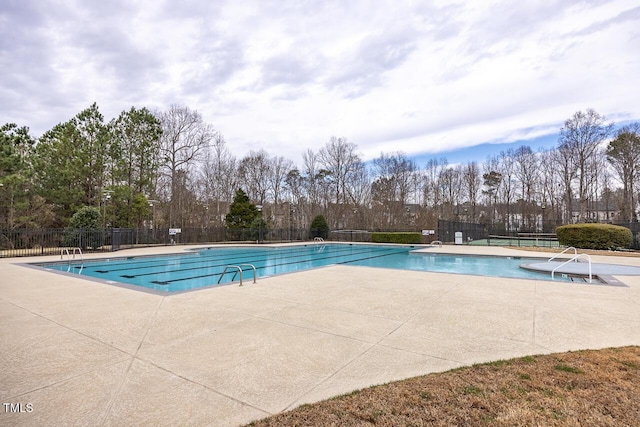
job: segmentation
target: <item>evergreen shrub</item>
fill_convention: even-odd
[[[610,249],[627,248],[631,246],[633,239],[632,233],[628,228],[609,224],[600,224],[586,223],[584,224],[572,224],[561,226],[556,229],[558,240],[561,245],[585,249]]]
[[[329,227],[327,222],[323,215],[317,215],[312,221],[310,228],[310,238],[312,239],[316,237],[320,237],[325,240],[327,240],[329,236]]]
[[[421,243],[422,238],[421,233],[417,232],[372,232],[371,235],[371,242],[376,243],[388,243],[411,244],[417,244]]]
[[[70,247],[79,247],[83,250],[90,248],[95,249],[99,247],[103,244],[104,237],[104,233],[101,227],[101,216],[99,208],[85,206],[78,210],[72,217],[68,227],[64,230],[64,245]]]

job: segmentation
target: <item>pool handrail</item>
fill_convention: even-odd
[[[441,249],[443,245],[443,242],[439,240],[435,240],[431,242],[430,241],[430,246],[436,246],[436,245],[440,247]]]
[[[593,282],[592,281],[592,265],[590,256],[588,254],[582,253],[583,254],[578,254],[561,264],[554,268],[551,273],[552,280],[554,279],[554,275],[555,271],[559,269],[561,267],[575,260],[577,263],[577,259],[581,257],[586,257],[588,261],[589,283]]]
[[[221,274],[217,283],[219,284],[223,276],[227,273],[229,269],[235,269],[237,270],[231,280],[232,282],[238,273],[240,273],[239,287],[243,285],[243,279],[242,274],[244,270],[243,267],[250,267],[253,271],[253,283],[256,284],[256,267],[252,264],[243,263],[238,265],[227,265]]]
[[[80,257],[81,262],[83,262],[83,255],[82,251],[80,247],[75,247],[71,249],[73,250],[72,255],[69,251],[69,248],[62,248],[61,251],[61,257],[60,259],[62,260],[65,252],[67,256],[67,260],[71,263],[72,259],[75,260],[76,253],[78,253]]]
[[[563,251],[553,256],[546,261],[549,262],[558,257],[566,252],[570,250],[573,250],[574,252],[574,256],[571,260],[575,259],[578,254],[577,250],[575,247],[572,246],[565,248]]]
[[[256,281],[256,275],[257,277],[256,268],[253,264],[246,263],[242,263],[244,264],[239,264],[239,266],[241,269],[241,273],[240,275],[242,280],[242,271],[245,271],[241,268],[244,267],[249,267],[252,269],[253,273],[253,282],[255,285]],[[241,279],[240,285],[242,285],[242,281]]]

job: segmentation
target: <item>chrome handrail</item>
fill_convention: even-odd
[[[243,279],[242,275],[243,271],[244,271],[242,267],[251,267],[253,271],[253,283],[256,283],[256,279],[257,275],[255,266],[251,264],[241,264],[237,265],[229,265],[225,267],[218,280],[217,284],[219,284],[223,276],[227,273],[229,269],[233,269],[237,270],[231,280],[232,282],[238,273],[240,273],[239,287],[243,285]]]
[[[252,264],[248,264],[239,264],[239,266],[241,269],[241,271],[243,271],[242,268],[243,266],[250,267],[253,271],[253,281],[254,285],[256,282],[256,277],[257,275],[255,266]],[[242,284],[242,280],[240,284],[241,286]],[[242,277],[242,272],[241,275]]]
[[[551,276],[553,280],[554,278],[554,274],[556,270],[572,261],[576,260],[581,257],[586,257],[588,261],[589,281],[590,284],[592,281],[592,265],[590,256],[587,254],[582,253],[582,254],[575,255],[575,256],[554,268],[552,271]]]
[[[577,255],[578,255],[577,250],[575,247],[569,246],[571,247],[568,247],[561,252],[553,256],[546,261],[549,262],[561,255],[568,251],[569,250],[573,249],[574,253],[574,258],[576,254]]]
[[[73,248],[73,260],[75,260],[75,257],[76,253],[79,253],[81,261],[83,262],[83,255],[82,251],[80,247],[77,247]]]
[[[69,264],[72,260],[75,260],[75,256],[77,252],[78,253],[80,257],[80,259],[83,263],[83,255],[82,251],[80,247],[76,247],[72,248],[72,252],[73,251],[71,254],[68,248],[62,248],[61,251],[61,261],[63,258],[65,253],[66,253]]]

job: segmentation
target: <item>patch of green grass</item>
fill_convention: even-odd
[[[503,367],[508,366],[512,364],[512,361],[506,360],[499,360],[495,361],[487,363],[487,365],[497,370]]]
[[[377,420],[380,416],[384,414],[384,411],[380,410],[374,410],[367,416],[366,416],[363,418],[364,420],[369,422],[375,424]]]
[[[518,360],[525,363],[536,363],[536,358],[533,356],[525,356],[518,359]]]
[[[474,385],[472,385],[465,387],[463,390],[463,394],[468,395],[483,395],[483,393],[481,389]]]
[[[566,372],[578,374],[582,374],[585,372],[581,370],[581,369],[564,364],[558,364],[554,366],[555,370]]]
[[[345,397],[355,396],[359,394],[362,390],[355,390],[350,392],[349,392],[339,395],[333,397],[328,400],[338,400]]]
[[[420,393],[420,397],[425,400],[431,400],[433,397],[431,393],[425,391]]]
[[[512,391],[513,390],[509,387],[502,387],[501,389],[500,387],[500,392],[510,400],[513,400],[517,398]]]
[[[554,418],[554,419],[559,420],[565,419],[566,418],[565,414],[561,411],[557,409],[553,409],[555,410],[552,410],[552,414]]]
[[[637,364],[637,363],[626,361],[620,361],[620,363],[626,367],[638,370],[640,369],[640,365]]]
[[[345,412],[338,410],[333,410],[330,412],[338,418],[338,419],[342,419],[345,414]]]
[[[528,374],[521,374],[519,375],[520,379],[525,380],[531,380],[531,376]]]

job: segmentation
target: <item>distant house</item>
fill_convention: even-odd
[[[586,211],[584,221],[589,222],[612,223],[619,220],[620,212],[616,202],[612,200],[605,201],[601,200],[595,201],[588,201],[586,205]],[[580,214],[580,202],[576,199],[572,200],[571,213],[571,222],[575,223],[578,222]]]

